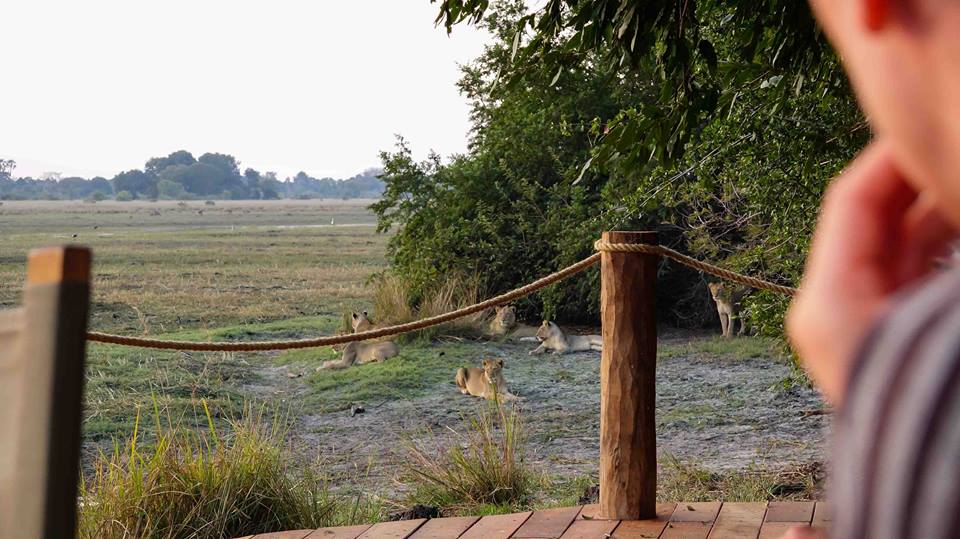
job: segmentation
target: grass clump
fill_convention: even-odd
[[[693,463],[683,462],[671,454],[661,459],[658,483],[658,499],[665,501],[713,501],[752,502],[778,500],[815,500],[822,497],[824,474],[822,465],[815,463],[780,469],[769,469],[758,465],[744,470],[714,471],[707,470]]]
[[[526,442],[523,424],[519,412],[500,403],[482,405],[475,418],[470,418],[466,432],[453,434],[454,442],[448,445],[438,445],[432,450],[410,442],[408,458],[403,466],[405,483],[413,487],[409,502],[439,507],[443,514],[489,514],[515,511],[527,507],[531,502],[541,479],[526,461]]]
[[[94,461],[92,473],[85,476],[80,487],[80,538],[228,538],[272,531],[326,526],[343,520],[340,506],[328,493],[325,483],[307,470],[296,474],[288,467],[284,443],[284,428],[267,426],[262,411],[248,413],[243,420],[232,420],[228,435],[214,428],[213,416],[203,402],[210,430],[202,431],[160,425],[160,411],[156,411],[157,425],[156,440],[149,449],[139,446],[140,416],[138,411],[133,435],[126,444],[115,443],[113,454],[102,454]]]
[[[401,275],[391,272],[386,272],[378,277],[374,283],[373,297],[374,311],[379,325],[395,325],[442,314],[478,303],[482,300],[482,289],[479,276],[466,276],[459,274],[453,274],[418,298],[414,296],[408,284]],[[485,314],[481,312],[458,319],[442,325],[424,329],[411,334],[414,338],[429,339],[443,335],[474,336],[483,335]]]

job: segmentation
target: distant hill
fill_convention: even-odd
[[[352,198],[381,198],[385,185],[378,177],[382,170],[374,168],[368,169],[348,179],[314,178],[303,172],[280,181],[274,172],[262,173],[250,167],[240,173],[240,162],[230,155],[217,153],[206,153],[197,158],[183,149],[162,157],[148,159],[143,168],[121,172],[111,179],[73,177],[61,178],[59,174],[49,173],[42,178],[23,177],[15,179],[13,173],[17,164],[11,160],[0,159],[0,200],[81,199],[170,199],[179,200],[202,199]]]

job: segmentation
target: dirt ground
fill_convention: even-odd
[[[659,456],[671,455],[711,470],[744,469],[753,466],[782,466],[822,460],[827,417],[818,412],[824,406],[817,392],[807,387],[783,383],[791,376],[788,363],[768,357],[734,357],[709,350],[718,337],[701,333],[672,332],[661,337],[657,379],[657,423]],[[364,414],[353,416],[349,410],[324,413],[302,412],[290,437],[298,454],[321,463],[330,474],[342,474],[384,495],[394,494],[397,463],[402,462],[406,444],[412,441],[434,447],[450,443],[480,403],[479,399],[461,395],[452,380],[456,365],[451,364],[449,381],[440,383],[422,397],[361,403],[367,408]],[[474,342],[477,357],[503,357],[510,391],[521,397],[520,405],[528,438],[529,455],[539,468],[557,478],[593,477],[597,474],[599,445],[599,352],[529,356],[533,343]],[[246,388],[255,394],[295,402],[308,391],[301,379],[289,379],[290,366],[263,367],[259,384]]]

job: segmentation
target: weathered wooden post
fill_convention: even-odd
[[[624,520],[656,517],[656,478],[657,472],[655,418],[656,326],[655,307],[655,285],[659,255],[604,251],[601,257],[601,308],[603,347],[601,363],[600,476],[600,514],[602,518]],[[604,232],[602,239],[610,243],[658,244],[657,232]]]
[[[81,423],[82,390],[84,377],[84,350],[89,300],[91,251],[82,248],[66,247],[33,250],[29,255],[22,309],[0,312],[0,466],[0,538],[67,538],[75,535]]]

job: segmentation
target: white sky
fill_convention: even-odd
[[[438,8],[427,0],[166,0],[149,2],[125,0],[4,0],[0,5],[0,157],[17,161],[16,177],[54,171],[72,175],[111,177],[122,169],[141,168],[148,158],[184,148],[198,156],[207,151],[234,154],[244,167],[276,172],[282,178],[303,170],[314,176],[348,177],[379,163],[377,151],[393,148],[395,132],[408,138],[418,158],[433,148],[444,156],[466,149],[468,105],[455,87],[459,65],[479,55],[487,38],[473,27],[459,26],[448,39],[444,29],[432,26]]]

